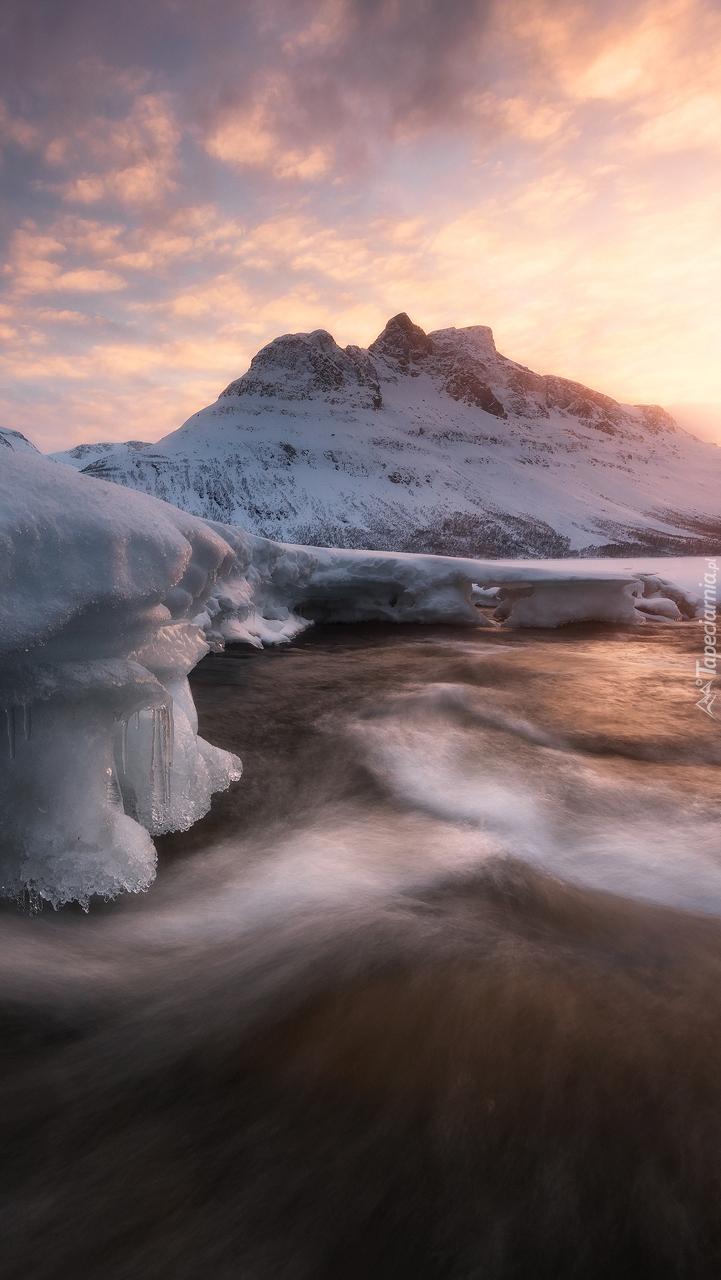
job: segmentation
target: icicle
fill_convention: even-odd
[[[24,737],[26,741],[29,741],[31,737],[31,703],[23,703],[23,727]]]
[[[106,793],[108,802],[113,806],[122,805],[122,797],[117,777],[113,768],[108,767],[106,770]]]
[[[162,706],[158,708],[159,720],[159,761],[162,785],[161,790],[162,800],[163,806],[167,805],[166,750],[166,739],[165,716],[166,708]]]
[[[127,776],[127,770],[128,720],[124,717],[121,721],[121,757],[123,774]]]
[[[155,790],[156,747],[157,731],[157,708],[153,707],[151,712],[152,718],[151,760],[150,770],[151,792],[154,796]]]
[[[170,803],[171,797],[171,784],[173,760],[174,740],[174,724],[173,701],[170,697],[167,707],[168,744],[167,761],[167,778],[168,804]]]
[[[6,708],[7,731],[10,755],[11,760],[15,758],[15,707]]]
[[[39,892],[32,887],[28,886],[27,890],[23,892],[23,898],[24,900],[22,905],[30,916],[36,916],[43,908],[43,900]]]
[[[167,807],[170,801],[170,778],[172,766],[172,735],[171,708],[163,704],[159,709],[160,713],[163,790],[163,803]]]
[[[139,711],[136,711],[134,715],[134,721],[136,732],[139,728]]]

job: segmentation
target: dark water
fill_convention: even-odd
[[[94,1277],[98,1280],[573,1280],[718,1277],[721,1272],[721,856],[717,783],[721,727],[694,707],[698,628],[568,628],[552,633],[492,634],[448,629],[371,627],[316,629],[285,652],[211,656],[193,676],[203,733],[244,758],[245,775],[191,832],[161,840],[159,880],[149,895],[94,908],[88,918],[69,910],[28,920],[7,909],[0,918],[2,1042],[2,1275],[9,1280]]]

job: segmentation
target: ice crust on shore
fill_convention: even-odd
[[[146,889],[155,877],[155,853],[151,835],[187,828],[208,810],[211,795],[241,776],[239,759],[201,739],[187,674],[207,651],[240,641],[257,647],[288,642],[316,621],[349,622],[373,620],[485,627],[548,627],[588,620],[637,625],[675,625],[698,614],[701,603],[692,590],[630,565],[483,561],[409,553],[373,552],[287,545],[186,514],[162,500],[72,471],[30,452],[12,449],[3,455],[0,470],[0,699],[5,740],[0,743],[0,895],[55,904]],[[491,604],[494,617],[478,610]]]
[[[392,621],[492,627],[554,627],[574,622],[595,621],[636,625],[693,619],[702,605],[696,593],[649,572],[638,572],[615,561],[567,566],[567,562],[515,562],[483,561],[409,553],[376,552],[296,546],[261,539],[238,528],[209,522],[210,527],[228,540],[236,554],[236,564],[214,590],[197,620],[212,647],[239,641],[258,647],[289,641],[315,621],[332,622]],[[479,611],[478,605],[495,605],[493,618]]]

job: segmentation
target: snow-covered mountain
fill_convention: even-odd
[[[497,353],[490,328],[478,326],[425,333],[402,313],[391,320],[369,349],[339,347],[326,331],[278,337],[255,356],[247,373],[230,384],[215,401],[155,445],[142,443],[84,445],[52,456],[89,474],[161,497],[189,512],[238,526],[266,537],[297,543],[491,557],[705,553],[717,551],[721,537],[721,449],[686,434],[659,406],[628,406],[558,376],[541,376]]]
[[[36,456],[42,456],[37,448],[23,435],[19,432],[6,428],[0,427],[0,460],[2,457],[2,453],[8,449],[16,453],[30,453]]]

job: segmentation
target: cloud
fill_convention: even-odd
[[[97,116],[92,117],[71,137],[56,136],[46,147],[45,157],[52,166],[77,167],[72,177],[57,188],[64,202],[87,205],[110,199],[122,206],[150,205],[159,203],[176,188],[177,150],[181,136],[174,119],[167,95],[148,94],[136,97],[123,120],[111,120]]]
[[[311,146],[291,148],[285,146],[281,134],[277,129],[278,101],[283,99],[282,83],[278,83],[271,89],[267,86],[258,98],[249,108],[227,112],[221,117],[217,129],[206,138],[205,145],[208,153],[237,168],[253,167],[270,171],[276,178],[312,181],[325,177],[333,165],[334,151],[328,146]]]
[[[4,143],[13,143],[24,149],[32,148],[36,143],[38,136],[38,130],[23,119],[13,118],[9,113],[5,104],[0,101],[0,139]]]
[[[84,325],[88,323],[90,318],[84,313],[67,309],[57,310],[49,309],[37,310],[36,317],[39,322],[43,322],[78,325]]]
[[[199,131],[211,154],[232,163],[268,166],[277,177],[314,180],[327,171],[336,153],[345,167],[366,156],[375,136],[413,136],[442,122],[453,123],[469,113],[463,99],[477,81],[479,53],[493,0],[244,0],[195,0],[164,6],[127,1],[120,7],[111,0],[8,0],[0,24],[6,55],[0,64],[16,108],[12,129],[39,130],[47,164],[64,164],[83,147],[132,161],[109,177],[92,169],[78,174],[63,189],[66,198],[91,203],[110,193],[129,200],[156,198],[169,182],[178,134],[168,108],[168,92],[181,104],[182,126]],[[117,106],[130,97],[136,102],[125,120],[117,124]],[[165,93],[141,93],[152,82],[165,87]],[[49,117],[61,126],[46,137]],[[149,161],[131,158],[149,148]]]
[[[126,281],[115,272],[100,268],[94,268],[85,264],[64,271],[58,260],[68,253],[68,246],[73,244],[73,234],[67,234],[61,238],[38,231],[34,223],[29,221],[16,231],[11,242],[9,261],[4,272],[12,280],[12,291],[15,296],[55,293],[102,293],[113,292],[126,288]],[[51,229],[56,232],[64,230],[62,226]]]
[[[113,273],[102,270],[81,269],[74,271],[62,273],[55,279],[53,286],[55,290],[60,292],[81,293],[85,292],[104,293],[126,288],[128,283],[121,277]]]
[[[30,403],[45,434],[158,438],[239,373],[260,345],[281,332],[326,327],[342,341],[370,342],[391,313],[407,309],[424,327],[489,322],[507,354],[541,370],[559,372],[635,400],[721,402],[718,225],[721,15],[711,0],[293,0],[184,0],[156,5],[130,0],[9,0],[0,13],[0,56],[6,100],[0,118],[7,255],[3,286],[5,420],[25,429]]]
[[[716,5],[702,0],[649,0],[631,5],[623,14],[606,11],[607,21],[600,21],[594,6],[553,6],[535,0],[531,3],[509,7],[511,33],[521,39],[536,76],[548,87],[554,86],[557,99],[568,110],[603,104],[613,107],[615,126],[610,132],[615,146],[630,150],[670,152],[688,149],[720,149],[721,137],[721,13]]]

